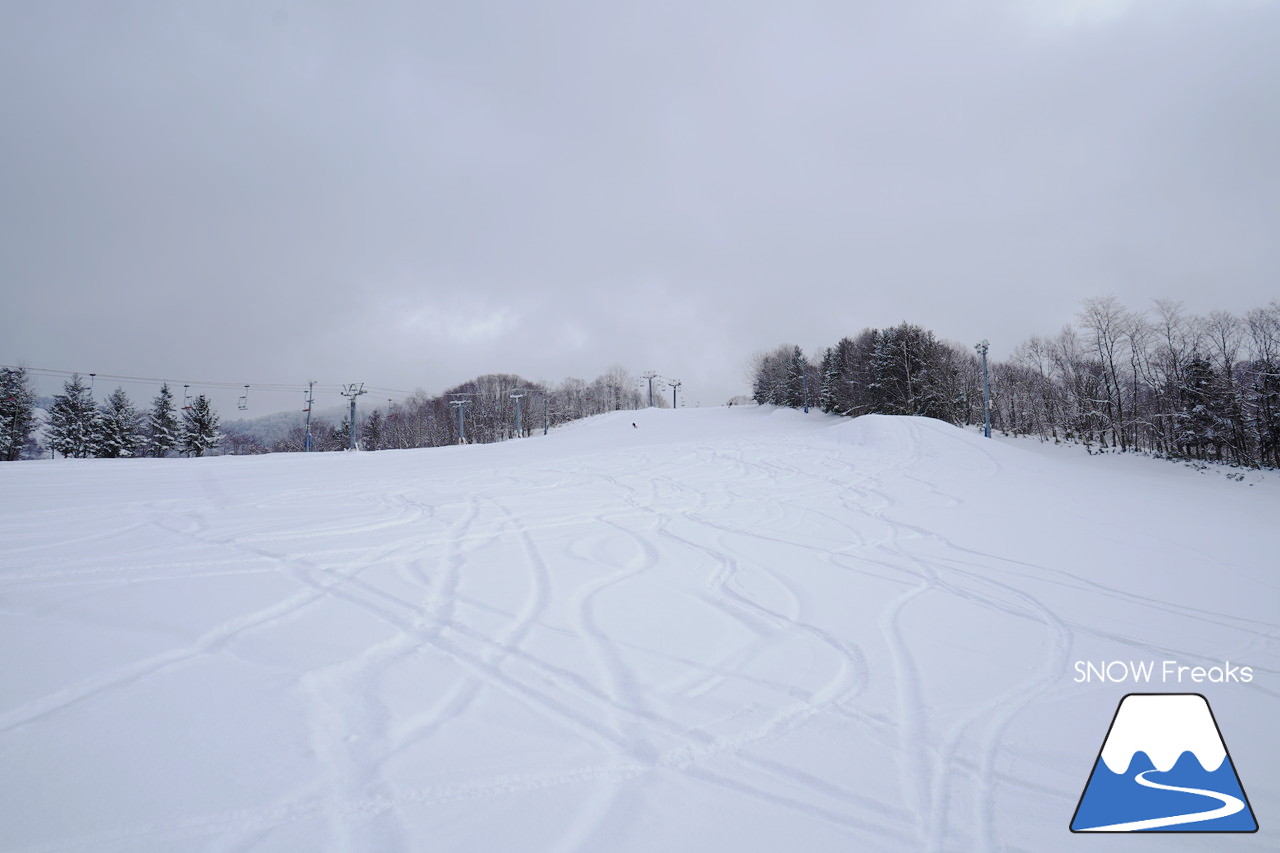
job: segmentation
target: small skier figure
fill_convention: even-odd
[[[635,422],[632,423],[633,428],[638,428]]]

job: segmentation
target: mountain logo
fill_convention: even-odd
[[[1122,697],[1070,825],[1071,832],[1255,832],[1259,827],[1206,698],[1202,694],[1134,693]]]

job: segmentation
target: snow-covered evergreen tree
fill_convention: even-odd
[[[166,382],[153,401],[150,413],[148,413],[145,434],[145,451],[148,456],[163,457],[180,446],[182,438],[182,427],[173,408],[173,396]]]
[[[836,384],[833,394],[834,413],[844,415],[856,415],[868,412],[868,388],[870,381],[871,354],[874,350],[877,333],[872,329],[866,329],[855,338],[841,338],[836,347],[835,366],[839,380]]]
[[[795,408],[801,408],[805,403],[805,378],[810,369],[808,361],[800,347],[796,345],[790,355],[786,371],[785,388],[784,396],[782,401],[783,405]]]
[[[190,408],[183,412],[183,421],[182,450],[192,456],[201,456],[208,450],[216,448],[220,443],[223,437],[219,431],[220,419],[214,411],[206,395],[199,395],[193,400]]]
[[[828,347],[824,349],[820,365],[820,384],[818,394],[818,406],[821,411],[829,413],[834,410],[834,399],[836,386],[839,381],[839,373],[836,366],[836,352],[834,348]]]
[[[1250,390],[1248,405],[1258,448],[1257,461],[1261,464],[1280,467],[1280,302],[1272,301],[1268,307],[1252,310],[1245,316],[1255,359],[1248,365],[1246,381]]]
[[[98,409],[95,452],[97,456],[107,458],[132,457],[138,455],[143,439],[141,432],[142,417],[136,410],[123,388],[118,387]]]
[[[333,429],[331,438],[332,446],[328,449],[337,450],[345,450],[349,448],[350,444],[351,428],[349,416],[345,415],[340,425]]]
[[[78,374],[73,374],[72,378],[64,383],[64,394],[55,396],[49,415],[48,433],[52,448],[67,457],[84,458],[92,455],[94,451],[97,414],[90,393]]]
[[[374,409],[366,419],[361,428],[361,448],[367,450],[378,450],[382,448],[384,425],[384,417],[379,409]]]
[[[35,424],[35,393],[23,367],[0,369],[0,461],[13,461],[19,459],[29,440]]]
[[[1220,403],[1222,392],[1220,379],[1209,360],[1195,352],[1187,364],[1182,392],[1183,404],[1178,435],[1179,443],[1187,454],[1203,459],[1211,452],[1219,459],[1228,428],[1222,413],[1225,407]]]
[[[869,354],[860,359],[856,341],[844,336],[834,348],[828,348],[822,362],[820,383],[821,387],[820,403],[823,411],[844,415],[860,413],[867,394],[866,383],[860,381],[861,374],[865,374],[869,368],[870,358]],[[859,339],[867,339],[876,333],[872,330],[865,330]]]
[[[1280,361],[1275,363],[1259,360],[1250,365],[1251,379],[1251,422],[1257,438],[1258,458],[1261,463],[1280,467]]]
[[[872,381],[868,385],[873,411],[883,414],[946,417],[939,399],[939,380],[935,377],[938,345],[933,333],[920,327],[904,322],[898,326],[881,330],[877,333],[871,360]]]

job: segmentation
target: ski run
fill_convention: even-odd
[[[763,407],[614,412],[516,442],[425,450],[177,459],[35,461],[0,467],[0,810],[0,851],[69,851],[353,851],[701,853],[857,851],[1280,850],[1280,573],[1280,476],[1248,471],[1241,480],[1166,462],[980,436],[930,419],[870,416],[851,420]],[[1067,828],[1120,698],[1128,692],[1196,692],[1207,696],[1261,828],[1252,835],[1077,836]],[[1077,678],[1114,660],[1145,666],[1150,682]],[[1248,666],[1250,682],[1191,682],[1187,673]]]

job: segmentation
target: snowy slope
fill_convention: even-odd
[[[1262,831],[1229,839],[1233,850],[1276,850],[1280,768],[1280,588],[1275,557],[1280,483],[1262,476],[1251,486],[1148,460],[1087,460],[993,442],[931,420],[876,417],[848,420],[737,406],[731,409],[617,412],[519,442],[417,451],[199,459],[30,462],[0,467],[0,806],[2,851],[815,851],[894,850],[1221,849],[1212,835],[1077,838],[1066,829],[1120,697],[1129,691],[1197,691],[1208,696]],[[1252,684],[1076,684],[1075,660],[1171,661],[1252,666]]]

